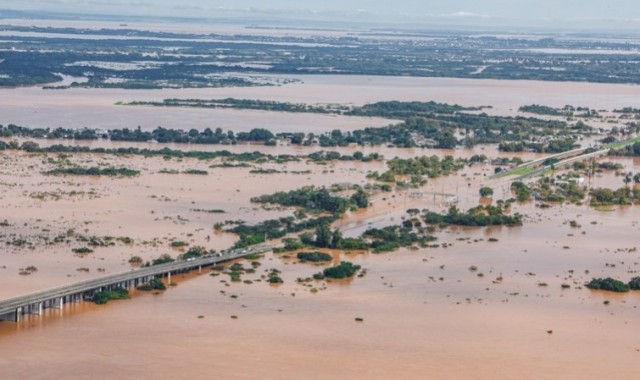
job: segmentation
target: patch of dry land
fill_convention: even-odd
[[[331,378],[335,379],[516,378],[632,378],[640,372],[640,330],[637,325],[640,292],[614,293],[587,289],[584,285],[592,279],[610,277],[628,281],[640,271],[640,216],[637,205],[593,207],[590,189],[627,187],[631,195],[634,183],[623,184],[624,172],[640,173],[638,157],[597,157],[596,162],[611,162],[620,166],[585,174],[590,166],[558,168],[550,177],[576,173],[584,197],[560,202],[522,197],[512,190],[513,177],[493,177],[496,158],[529,160],[546,157],[532,152],[504,153],[494,144],[448,150],[383,146],[319,148],[278,142],[277,146],[240,144],[227,146],[35,139],[41,148],[57,144],[102,148],[142,148],[210,152],[227,149],[232,156],[202,159],[162,155],[32,152],[19,149],[0,150],[0,299],[109,274],[129,271],[166,253],[175,258],[196,246],[219,251],[235,245],[240,236],[230,230],[240,221],[249,226],[284,217],[297,221],[331,214],[319,211],[320,198],[302,208],[254,201],[256,197],[313,186],[329,188],[331,196],[348,199],[360,189],[368,195],[368,204],[341,209],[330,225],[346,238],[363,238],[370,247],[305,247],[265,255],[171,278],[176,284],[163,292],[132,291],[132,299],[97,305],[89,302],[45,311],[44,316],[26,315],[22,323],[0,322],[0,372],[2,379],[171,378]],[[455,101],[462,91],[468,94],[463,103],[479,105],[500,97],[497,114],[515,114],[514,107],[534,101],[506,100],[523,86],[531,89],[526,95],[540,98],[555,92],[552,105],[563,106],[586,85],[402,78],[395,79],[318,77],[304,79],[300,96],[295,87],[232,89],[234,97],[262,97],[262,91],[273,92],[270,99],[359,104],[381,100],[392,80],[395,94],[415,100],[414,93],[447,87],[439,101]],[[76,123],[107,129],[132,115],[148,129],[170,114],[172,127],[178,127],[186,114],[187,130],[214,111],[114,106],[115,101],[165,99],[176,94],[76,89],[42,96],[41,89],[10,90],[18,96],[0,108],[13,108],[9,121],[39,124],[47,118],[27,113],[19,105],[40,97],[44,109],[59,109],[53,121],[61,120],[66,102],[88,95]],[[478,205],[499,207],[507,217],[521,216],[517,225],[487,227],[426,222],[429,212],[451,214],[454,204],[461,214]],[[435,155],[441,160],[449,154],[461,163],[459,169],[437,175],[402,173],[387,183],[371,173],[385,173],[393,158],[407,159]],[[590,85],[596,91],[572,102],[596,107],[619,108],[638,91],[632,86]],[[399,225],[423,239],[378,250],[375,243],[392,243],[366,231]],[[309,121],[313,132],[324,133],[323,124],[334,116],[301,114],[281,128],[287,132],[296,122],[301,131]],[[354,276],[338,280],[314,275],[345,260],[361,267]],[[340,128],[387,125],[390,120],[340,117],[325,130]],[[290,114],[226,109],[231,120],[236,114],[251,115],[244,121],[263,119],[267,128]],[[378,156],[370,160],[312,160],[308,156],[323,149],[354,157],[357,151]],[[320,251],[331,255],[330,261],[314,263],[296,258],[301,251]],[[601,104],[607,89],[616,89],[615,104]],[[271,156],[243,160],[234,154],[257,152]],[[542,189],[535,177],[526,182],[534,194]],[[481,187],[492,187],[493,197],[480,198]],[[218,89],[189,96],[214,98]],[[352,93],[337,92],[337,81],[352,89]],[[279,235],[270,242],[281,246],[288,242]],[[302,231],[285,231],[285,238],[296,238]],[[15,138],[19,147],[30,138]],[[101,117],[116,109],[113,119]]]

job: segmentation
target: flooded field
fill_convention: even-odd
[[[470,378],[474,379],[567,378],[587,379],[632,378],[640,372],[640,330],[637,326],[640,298],[638,291],[620,295],[587,290],[583,284],[595,277],[613,277],[627,280],[640,274],[640,206],[612,207],[598,210],[585,204],[545,207],[534,201],[514,204],[510,212],[524,214],[524,226],[482,228],[436,227],[437,246],[382,254],[333,252],[334,264],[344,259],[366,268],[366,275],[348,280],[299,282],[327,266],[300,263],[293,254],[266,253],[255,273],[242,275],[245,282],[231,282],[227,275],[209,271],[174,276],[177,286],[158,294],[134,292],[133,299],[100,306],[86,302],[62,310],[48,309],[43,316],[25,316],[23,323],[0,322],[0,379],[90,379],[99,374],[115,379],[164,378],[223,379],[284,378],[385,379]],[[387,170],[387,159],[438,156],[538,159],[544,156],[532,153],[500,153],[495,144],[450,150],[380,146],[323,148],[294,145],[196,145],[94,141],[36,140],[41,147],[57,144],[88,146],[94,148],[145,148],[306,155],[322,150],[351,155],[357,151],[382,154],[384,160],[368,162],[353,161],[266,163],[250,163],[245,167],[220,167],[222,160],[92,154],[32,154],[7,150],[0,153],[0,299],[136,268],[128,260],[137,255],[145,262],[166,253],[176,256],[185,250],[170,247],[176,240],[217,250],[230,248],[239,237],[213,228],[216,223],[241,220],[251,224],[293,214],[292,208],[264,207],[250,201],[255,196],[304,187],[375,183],[366,175]],[[497,115],[533,115],[518,113],[519,106],[535,104],[557,107],[568,105],[610,110],[638,105],[640,87],[635,85],[499,80],[334,75],[271,75],[282,86],[150,90],[84,89],[45,90],[39,87],[0,88],[0,125],[12,123],[31,127],[181,129],[220,128],[237,132],[263,127],[273,132],[323,133],[385,126],[395,121],[379,118],[241,110],[123,106],[117,102],[236,98],[298,103],[360,105],[382,101],[431,101],[468,106],[492,106],[482,111]],[[482,162],[414,188],[372,193],[370,208],[348,213],[334,223],[348,237],[358,236],[369,228],[401,224],[410,208],[446,212],[450,205],[444,197],[454,195],[461,211],[480,204],[479,188],[490,185],[496,192],[490,202],[511,198],[510,179],[490,178],[496,167]],[[141,172],[132,178],[45,175],[46,170],[71,166],[124,167]],[[223,26],[209,32],[300,37],[324,35],[347,37],[351,31],[271,30]],[[623,187],[622,177],[606,170],[587,180],[590,187]],[[147,30],[204,33],[208,25],[148,24]],[[639,158],[605,158],[622,165],[625,172],[640,172]],[[269,269],[279,270],[285,283],[271,286],[264,277]],[[92,240],[103,241],[89,253],[74,252]],[[606,121],[587,121],[595,127],[618,126]],[[31,20],[9,20],[14,25],[31,25]],[[253,169],[278,170],[272,174],[251,173]],[[78,21],[75,27],[94,27],[94,23]],[[71,25],[65,21],[50,21],[49,26]],[[124,28],[128,25],[104,23],[105,27]],[[581,141],[586,147],[599,136]],[[82,77],[67,77],[63,85]]]
[[[152,376],[207,378],[213,373],[229,378],[279,377],[284,378],[315,377],[319,373],[341,379],[364,377],[382,379],[399,376],[414,379],[432,377],[510,378],[517,377],[553,378],[559,372],[571,377],[597,378],[607,374],[630,379],[637,371],[638,343],[634,322],[640,302],[639,294],[616,296],[592,292],[580,287],[587,278],[586,269],[593,275],[626,275],[628,270],[637,270],[638,255],[614,251],[635,244],[628,235],[638,232],[636,213],[623,211],[601,220],[601,215],[584,209],[562,209],[563,217],[580,213],[585,221],[597,218],[599,225],[585,227],[586,237],[566,237],[570,230],[553,211],[544,214],[543,220],[514,230],[452,231],[442,239],[455,243],[451,248],[408,251],[379,255],[348,255],[348,259],[367,267],[367,275],[347,283],[330,283],[316,295],[294,281],[298,277],[306,277],[319,270],[310,264],[297,264],[279,255],[267,255],[260,269],[282,269],[285,284],[276,287],[260,282],[227,286],[206,274],[179,281],[178,286],[160,295],[143,294],[130,301],[115,302],[103,307],[87,304],[43,317],[33,317],[21,325],[0,324],[0,338],[10,349],[0,361],[4,376],[41,379],[57,376],[81,379],[96,371],[124,379]],[[604,234],[618,243],[611,246],[593,241]],[[500,238],[498,243],[472,241],[491,236]],[[453,241],[455,236],[470,236],[471,243]],[[36,364],[30,359],[35,350],[42,357]],[[560,289],[563,282],[571,285],[571,289]],[[295,367],[295,374],[282,369],[287,367]],[[618,268],[610,268],[606,263],[617,263]],[[478,273],[467,269],[477,264]],[[64,352],[55,348],[68,345]],[[259,274],[245,277],[259,279]]]
[[[267,254],[255,273],[242,276],[253,283],[230,283],[227,275],[192,274],[176,277],[177,286],[161,294],[134,294],[133,299],[101,306],[85,303],[61,310],[49,309],[44,316],[27,316],[22,324],[0,322],[0,346],[9,347],[0,358],[0,371],[5,378],[89,378],[94,373],[108,373],[111,378],[170,377],[210,378],[212,373],[225,378],[376,378],[555,378],[559,373],[572,378],[631,377],[640,370],[637,319],[640,294],[613,295],[588,290],[582,285],[593,277],[631,278],[640,272],[639,234],[640,217],[635,206],[599,212],[588,206],[554,206],[546,210],[529,203],[513,206],[526,217],[523,227],[437,229],[438,242],[449,246],[380,254],[335,253],[335,261],[346,259],[367,268],[367,275],[347,281],[315,281],[309,286],[295,281],[322,270],[322,266],[303,264],[285,254]],[[236,236],[213,231],[214,222],[241,219],[251,223],[292,213],[290,209],[266,210],[250,202],[251,197],[304,186],[343,183],[365,184],[368,171],[384,171],[385,162],[336,162],[325,165],[303,162],[258,165],[291,173],[250,174],[251,168],[210,168],[216,161],[77,154],[66,157],[50,154],[3,153],[0,176],[2,216],[9,224],[0,229],[3,240],[23,239],[35,245],[6,245],[0,257],[0,297],[4,298],[74,281],[131,269],[128,259],[135,254],[147,260],[164,253],[179,254],[168,245],[174,239],[217,249],[230,247]],[[479,204],[478,187],[488,184],[496,189],[496,199],[509,197],[508,182],[488,179],[493,167],[480,163],[451,176],[432,180],[420,189],[374,194],[372,207],[335,222],[349,236],[359,235],[364,229],[400,223],[409,207],[444,211],[448,206],[431,192],[456,193],[461,210]],[[62,158],[79,165],[122,166],[142,171],[137,178],[52,177],[41,174]],[[82,243],[44,244],[44,239],[71,231],[70,235],[129,237],[134,243],[117,242],[82,257],[71,251]],[[416,149],[368,148],[386,157],[449,154],[464,158],[476,153],[496,156],[495,146],[473,151]],[[227,147],[235,152],[258,151],[269,153],[309,154],[318,148],[246,146]],[[621,187],[621,179],[608,171],[592,179],[594,186]],[[282,271],[283,285],[267,285],[263,276],[269,268]],[[617,158],[626,170],[639,170],[638,159]],[[209,175],[167,174],[161,171],[184,171],[190,169],[207,170]],[[121,147],[132,143],[90,142],[92,146]],[[18,274],[27,265],[36,265],[39,271],[27,276]],[[224,214],[200,213],[195,209],[224,209]],[[569,227],[568,220],[579,221],[580,229]],[[338,148],[343,154],[356,148]]]
[[[248,131],[254,128],[266,128],[274,132],[329,132],[334,129],[351,130],[384,126],[394,121],[384,119],[315,114],[303,114],[242,110],[118,106],[116,102],[147,101],[161,101],[168,98],[197,99],[214,99],[227,98],[267,100],[296,103],[361,105],[381,101],[433,101],[470,106],[490,105],[494,108],[484,111],[498,115],[516,115],[521,105],[540,104],[555,107],[570,105],[610,110],[634,105],[640,94],[640,86],[626,85],[526,81],[356,76],[307,75],[303,76],[270,76],[282,79],[295,79],[302,82],[273,87],[259,87],[145,90],[84,89],[46,90],[36,87],[0,90],[0,95],[4,100],[0,106],[0,123],[39,127],[95,128],[102,129],[143,127],[146,131],[161,125],[166,128],[189,129],[222,128],[223,130]]]

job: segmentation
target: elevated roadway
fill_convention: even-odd
[[[9,320],[18,322],[23,314],[40,314],[46,308],[62,308],[65,304],[73,302],[80,302],[87,298],[91,298],[99,291],[112,289],[118,287],[127,288],[133,288],[154,278],[168,276],[170,281],[171,274],[189,271],[248,256],[254,254],[270,251],[273,247],[265,245],[239,250],[232,250],[224,253],[207,255],[202,257],[185,260],[180,260],[169,263],[136,269],[52,288],[0,301],[0,320]]]

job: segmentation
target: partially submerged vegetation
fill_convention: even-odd
[[[614,292],[627,292],[631,290],[640,290],[640,277],[635,277],[627,283],[609,277],[607,278],[595,278],[585,285],[587,288],[595,290],[602,290]]]
[[[455,159],[451,156],[439,157],[435,155],[431,156],[424,156],[406,159],[396,158],[387,161],[388,171],[381,174],[374,172],[369,174],[368,177],[385,182],[396,182],[396,176],[409,176],[411,179],[411,183],[418,184],[423,184],[424,180],[423,177],[434,178],[450,174],[464,168],[469,161],[464,159]]]
[[[111,167],[107,168],[89,167],[91,168],[73,167],[67,168],[57,168],[46,172],[46,174],[55,175],[67,175],[90,176],[100,176],[123,177],[133,177],[139,175],[141,171],[125,168],[115,168]]]
[[[481,205],[470,209],[464,213],[460,212],[456,206],[452,206],[446,214],[441,214],[429,211],[424,216],[424,221],[429,224],[451,225],[470,226],[518,226],[522,225],[522,216],[517,213],[513,215],[506,215],[503,207],[499,206],[485,205]]]
[[[359,187],[354,194],[349,197],[345,197],[333,194],[327,189],[310,186],[287,192],[280,192],[270,195],[265,195],[252,199],[252,202],[278,204],[283,206],[296,207],[300,207],[308,211],[323,212],[328,212],[334,214],[342,214],[349,210],[355,210],[368,207],[369,203],[367,193]]]
[[[591,198],[590,205],[595,206],[630,205],[640,203],[640,189],[636,188],[622,187],[621,188],[614,190],[606,188],[595,188],[588,191]]]
[[[301,252],[297,254],[297,258],[302,262],[328,262],[333,260],[333,257],[329,254],[316,251],[312,251],[314,252]]]
[[[142,291],[166,290],[166,286],[160,279],[154,278],[149,281],[149,282],[139,285],[136,289]]]
[[[93,297],[93,302],[100,305],[105,304],[112,300],[121,300],[130,298],[129,292],[127,289],[120,287],[116,287],[110,290],[105,290],[97,292]]]
[[[103,139],[118,141],[207,144],[235,144],[245,142],[260,142],[267,145],[277,145],[277,139],[296,145],[346,146],[350,144],[365,145],[393,144],[398,147],[429,147],[450,149],[460,145],[470,147],[475,145],[500,143],[500,151],[520,151],[529,149],[540,152],[560,152],[572,149],[580,136],[593,133],[592,128],[580,121],[573,125],[561,121],[519,117],[492,116],[484,113],[466,113],[462,111],[477,111],[478,108],[429,102],[380,102],[353,109],[344,113],[350,115],[388,117],[401,120],[402,122],[379,128],[367,128],[355,131],[343,132],[337,129],[325,134],[285,132],[276,135],[265,129],[257,128],[247,132],[222,131],[219,127],[214,130],[207,128],[202,131],[194,129],[187,131],[159,127],[151,131],[144,131],[140,128],[134,129],[115,129],[104,132],[88,129],[79,130],[59,128],[55,129],[33,129],[12,125],[5,127],[0,126],[0,137],[16,137],[82,139],[88,140]]]
[[[343,279],[352,277],[361,269],[361,265],[356,265],[350,262],[344,261],[337,265],[337,266],[326,268],[322,271],[322,277],[326,278],[335,279]],[[316,279],[321,276],[315,276]]]

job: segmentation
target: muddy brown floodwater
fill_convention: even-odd
[[[134,294],[133,299],[100,306],[87,303],[62,310],[48,310],[44,316],[28,316],[22,324],[0,322],[0,371],[3,379],[87,379],[97,377],[117,379],[162,378],[330,378],[342,379],[441,378],[630,378],[640,371],[639,294],[614,295],[589,291],[582,285],[592,277],[631,278],[640,270],[639,236],[640,215],[634,206],[601,213],[587,206],[557,206],[542,210],[531,203],[513,207],[527,216],[525,226],[513,228],[450,228],[437,231],[438,241],[451,246],[377,254],[342,254],[338,256],[367,268],[366,276],[338,282],[315,281],[307,285],[295,282],[321,270],[323,266],[300,263],[284,254],[267,254],[255,273],[242,276],[253,283],[232,283],[227,275],[192,274],[176,277],[178,285],[161,294]],[[212,248],[225,248],[233,242],[233,235],[213,233],[212,225],[219,220],[242,219],[251,222],[289,214],[291,210],[265,210],[248,202],[255,195],[297,188],[306,184],[367,183],[366,172],[384,169],[384,163],[335,162],[325,166],[306,162],[261,165],[287,171],[312,171],[307,174],[250,174],[250,168],[210,168],[211,161],[76,154],[65,158],[79,165],[124,166],[142,171],[137,178],[46,177],[42,172],[55,166],[58,155],[11,153],[1,154],[2,216],[11,225],[2,227],[3,240],[20,238],[35,243],[33,247],[7,245],[0,254],[0,294],[3,298],[90,277],[129,269],[128,258],[137,254],[147,260],[162,253],[178,254],[167,246],[172,238]],[[375,194],[373,207],[335,222],[350,236],[370,227],[399,223],[408,207],[446,210],[442,200],[403,192]],[[488,180],[492,166],[476,164],[458,174],[430,181],[425,187],[411,192],[456,192],[462,209],[478,204],[478,188],[484,183],[496,187],[496,197],[508,196],[499,180]],[[87,236],[130,236],[135,243],[95,248],[95,252],[81,258],[70,251],[78,242],[44,245],[42,238],[71,230]],[[619,186],[621,179],[610,172],[595,178],[598,186]],[[284,285],[268,285],[263,278],[269,269],[280,269]],[[163,170],[208,169],[208,176],[159,173]],[[638,160],[617,158],[628,170],[639,169]],[[19,268],[35,264],[39,270],[28,276],[18,275]],[[198,213],[196,209],[225,209],[225,214]],[[569,227],[568,220],[579,221],[580,229]],[[291,147],[275,147],[276,152],[291,152]],[[237,149],[257,149],[269,151],[267,147],[233,147]],[[396,150],[380,151],[387,157]]]
[[[615,277],[626,281],[640,274],[640,215],[638,206],[598,211],[586,205],[555,205],[547,209],[528,203],[513,205],[513,211],[525,214],[525,225],[512,228],[438,228],[438,247],[381,254],[336,253],[337,257],[366,267],[366,275],[347,281],[298,283],[296,279],[310,277],[325,266],[300,263],[285,254],[266,254],[255,273],[241,276],[249,282],[230,282],[229,275],[191,274],[174,278],[178,285],[160,294],[134,294],[133,299],[100,306],[87,303],[26,318],[22,323],[0,322],[0,379],[124,379],[157,378],[405,379],[456,378],[491,379],[569,379],[635,378],[640,371],[640,293],[617,295],[587,290],[583,284],[594,277]],[[385,162],[334,162],[323,165],[307,162],[251,165],[283,171],[275,174],[251,174],[251,168],[210,167],[220,161],[152,157],[74,154],[69,156],[1,152],[0,163],[0,299],[94,277],[130,270],[129,258],[136,255],[147,261],[164,253],[180,254],[169,246],[175,239],[215,250],[231,246],[237,236],[213,230],[214,223],[240,219],[251,223],[292,214],[292,209],[261,207],[250,202],[251,197],[310,185],[367,184],[367,172],[386,170]],[[114,106],[116,101],[231,97],[300,102],[361,104],[383,100],[431,100],[468,105],[493,105],[492,113],[513,115],[521,104],[571,105],[610,109],[633,105],[640,94],[639,86],[521,81],[335,76],[302,76],[303,83],[279,87],[141,91],[82,89],[47,91],[35,88],[0,90],[2,122],[39,126],[119,128],[136,126],[190,128],[220,127],[242,131],[261,126],[277,131],[317,132],[388,124],[389,120],[222,110],[166,109]],[[374,194],[372,208],[345,216],[334,224],[352,237],[369,228],[401,223],[408,207],[444,211],[449,207],[435,193],[456,194],[462,210],[479,204],[478,189],[485,184],[494,187],[496,200],[511,197],[508,179],[489,179],[494,167],[481,164],[429,182],[420,189]],[[320,147],[206,146],[67,141],[62,143],[106,147],[141,147],[203,150],[258,151],[274,154],[310,154]],[[64,164],[125,167],[142,171],[134,178],[51,177],[42,172]],[[381,153],[385,158],[451,154],[459,158],[477,154],[498,157],[495,145],[466,150],[401,149],[382,147],[325,149],[350,154],[357,150]],[[114,245],[94,248],[94,252],[80,257],[71,250],[87,245],[81,239],[113,237]],[[592,186],[622,187],[622,179],[609,171],[592,178]],[[264,277],[269,269],[279,269],[285,284],[269,286]],[[627,171],[640,172],[640,161],[628,158],[606,159],[621,163]],[[206,170],[208,175],[167,174],[191,169]],[[28,276],[19,272],[32,264],[39,269]],[[540,157],[532,154],[501,154],[529,159]],[[61,141],[37,141],[43,146]],[[201,212],[218,208],[225,213]]]
[[[116,102],[145,101],[159,101],[168,98],[213,99],[224,98],[253,99],[312,104],[329,103],[360,105],[382,101],[434,101],[471,106],[492,105],[492,109],[485,111],[497,115],[516,115],[521,105],[540,104],[556,107],[570,105],[610,110],[634,105],[640,94],[640,86],[631,85],[500,80],[358,76],[338,75],[309,75],[305,76],[270,76],[281,79],[296,79],[302,82],[282,86],[225,88],[143,90],[103,89],[88,89],[44,90],[38,87],[0,89],[0,97],[4,100],[0,106],[1,123],[40,127],[100,128],[104,129],[141,127],[151,129],[161,126],[168,128],[190,129],[221,128],[225,130],[248,131],[254,128],[266,128],[276,132],[328,132],[334,129],[351,130],[384,126],[393,122],[385,119],[316,114],[302,114],[244,110],[127,106],[117,106]],[[601,126],[598,122],[593,120],[588,123]]]

